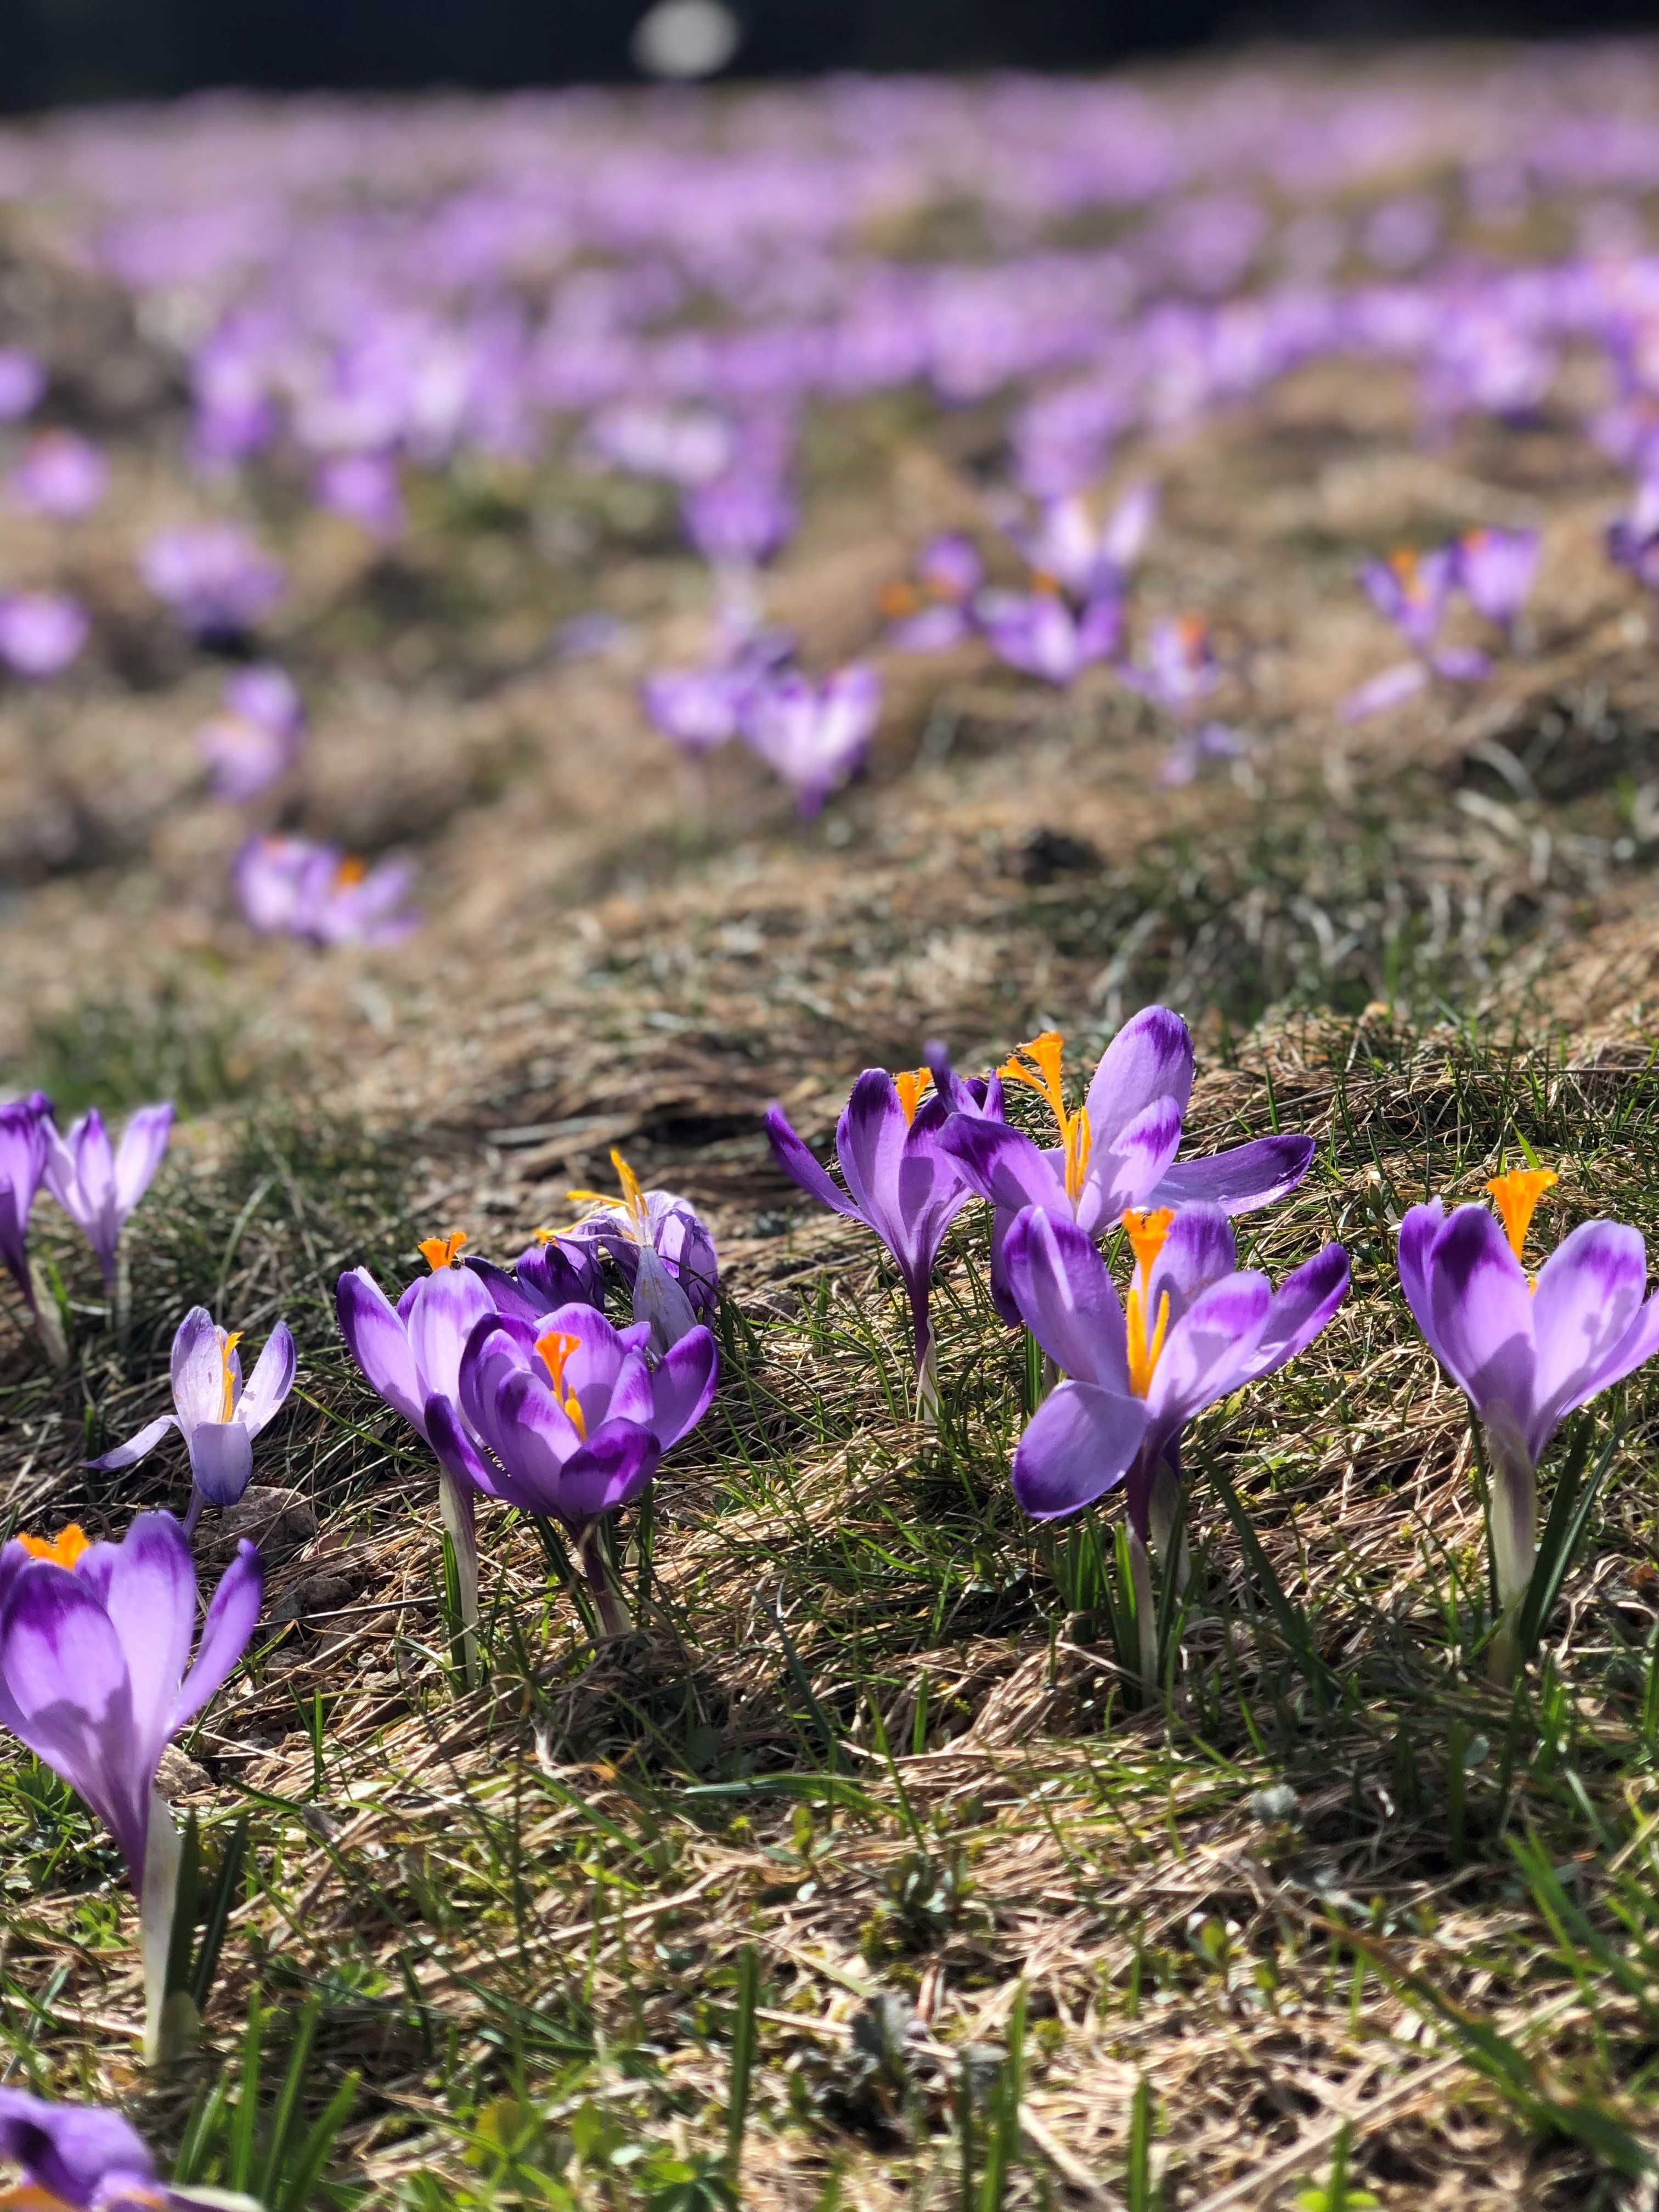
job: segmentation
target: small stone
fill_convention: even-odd
[[[237,1504],[204,1516],[198,1536],[199,1555],[208,1564],[228,1565],[241,1540],[253,1541],[267,1562],[293,1554],[318,1534],[318,1522],[313,1507],[296,1489],[253,1485]]]
[[[163,1749],[157,1771],[156,1785],[162,1798],[170,1802],[186,1796],[210,1790],[212,1786],[210,1777],[204,1768],[172,1744]]]
[[[1298,1800],[1296,1791],[1286,1784],[1267,1786],[1254,1793],[1249,1801],[1250,1813],[1263,1826],[1282,1825],[1294,1820],[1297,1812]]]
[[[347,1577],[324,1573],[305,1577],[279,1599],[272,1607],[268,1620],[273,1627],[289,1622],[301,1622],[333,1613],[349,1603],[355,1586]]]

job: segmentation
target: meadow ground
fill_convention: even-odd
[[[384,554],[338,520],[274,505],[263,521],[295,578],[272,638],[313,705],[302,818],[356,847],[418,851],[422,929],[381,951],[254,939],[222,889],[240,828],[202,793],[192,741],[220,672],[171,636],[131,579],[131,545],[172,497],[178,398],[163,352],[88,275],[36,261],[19,227],[7,263],[103,406],[118,473],[107,516],[75,556],[107,641],[66,685],[0,701],[6,1088],[43,1085],[64,1112],[174,1097],[181,1125],[131,1234],[131,1323],[111,1330],[91,1261],[49,1207],[38,1241],[64,1284],[75,1357],[60,1375],[7,1316],[0,1338],[0,1526],[118,1528],[134,1505],[179,1502],[177,1458],[102,1477],[80,1464],[161,1410],[172,1329],[197,1301],[260,1340],[282,1315],[300,1340],[300,1387],[258,1462],[267,1609],[252,1654],[167,1775],[215,1866],[247,1825],[200,2051],[159,2081],[140,2072],[131,1904],[102,1832],[45,1770],[0,1749],[0,2051],[14,2080],[127,2103],[164,2154],[283,2206],[718,2205],[779,2205],[1589,2208],[1653,2205],[1659,2010],[1659,1394],[1642,1374],[1602,1413],[1621,1437],[1538,1660],[1510,1696],[1484,1681],[1480,1509],[1466,1411],[1413,1333],[1394,1277],[1394,1227],[1422,1196],[1468,1197],[1522,1139],[1559,1170],[1556,1220],[1604,1212],[1659,1231],[1655,607],[1601,547],[1623,479],[1548,414],[1524,430],[1467,418],[1425,446],[1406,370],[1324,361],[1150,451],[1164,504],[1136,590],[1152,612],[1201,608],[1214,625],[1252,757],[1182,791],[1158,789],[1157,719],[1104,670],[1052,694],[969,646],[927,662],[881,652],[875,599],[927,531],[975,522],[997,403],[942,411],[889,397],[816,410],[804,448],[805,523],[766,589],[817,661],[874,650],[887,695],[868,773],[805,827],[753,763],[727,752],[695,784],[638,712],[641,672],[697,652],[703,574],[636,484],[475,465],[417,489],[408,535]],[[1190,1456],[1199,1569],[1167,1698],[1145,1703],[1117,1662],[1109,1545],[1026,1524],[1006,1479],[1029,1390],[1024,1353],[990,1308],[978,1211],[954,1228],[940,1281],[941,1421],[913,1424],[897,1285],[857,1226],[814,1211],[770,1163],[759,1115],[775,1097],[819,1149],[860,1067],[914,1066],[933,1036],[974,1070],[1053,1025],[1079,1075],[1128,1012],[1158,999],[1187,1015],[1200,1047],[1190,1146],[1299,1127],[1319,1139],[1313,1172],[1244,1242],[1274,1276],[1330,1236],[1352,1255],[1355,1295],[1296,1366],[1200,1421]],[[459,1684],[429,1459],[356,1375],[332,1321],[342,1268],[405,1279],[420,1237],[457,1227],[503,1261],[608,1170],[611,1147],[707,1212],[722,1254],[720,1395],[618,1540],[641,1632],[598,1659],[532,1523],[484,1512],[485,1684]],[[1333,709],[1389,648],[1352,578],[1362,553],[1490,523],[1543,531],[1528,639],[1486,684],[1343,728]],[[550,659],[552,626],[597,606],[627,625],[607,655]],[[26,568],[40,526],[11,519],[0,561]]]

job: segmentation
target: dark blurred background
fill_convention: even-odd
[[[835,70],[952,70],[986,67],[1079,68],[1209,41],[1285,37],[1369,40],[1420,35],[1509,37],[1655,27],[1659,0],[657,0],[655,29],[641,32],[652,0],[0,0],[0,106],[16,112],[68,101],[156,96],[230,85],[275,89],[514,86],[726,74],[749,76]]]

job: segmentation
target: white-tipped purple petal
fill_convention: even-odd
[[[258,1437],[280,1408],[292,1388],[296,1370],[296,1352],[293,1337],[285,1322],[279,1321],[272,1330],[242,1391],[236,1409],[237,1418],[252,1437]]]
[[[370,1387],[422,1435],[423,1392],[404,1322],[365,1267],[342,1273],[337,1287],[337,1315],[346,1346]]]
[[[125,1442],[100,1456],[86,1462],[88,1468],[100,1471],[116,1471],[140,1462],[178,1425],[173,1414],[161,1415],[142,1428]]]
[[[220,1420],[228,1415],[223,1399],[226,1361],[222,1334],[205,1306],[191,1308],[176,1330],[171,1353],[171,1382],[175,1410],[185,1434],[198,1422]]]
[[[1159,1005],[1142,1009],[1123,1025],[1108,1045],[1091,1083],[1085,1103],[1094,1145],[1107,1144],[1155,1101],[1173,1099],[1178,1115],[1184,1115],[1191,1093],[1194,1061],[1190,1032],[1180,1016]]]

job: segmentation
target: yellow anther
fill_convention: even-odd
[[[367,876],[367,864],[360,856],[348,855],[340,861],[335,871],[334,884],[336,888],[348,888],[362,883]]]
[[[581,1438],[586,1439],[586,1432],[584,1414],[574,1391],[567,1393],[563,1385],[568,1361],[580,1346],[582,1339],[573,1334],[551,1329],[537,1340],[535,1347],[547,1368],[556,1399]]]
[[[22,1534],[17,1539],[31,1556],[72,1570],[84,1553],[90,1547],[90,1540],[78,1524],[71,1523],[62,1529],[56,1537],[49,1540]]]
[[[232,1363],[238,1346],[242,1340],[241,1331],[222,1334],[221,1348],[222,1379],[221,1422],[230,1422],[234,1411],[239,1376]]]
[[[922,1096],[933,1083],[932,1071],[926,1067],[896,1073],[893,1078],[896,1091],[908,1125],[913,1124]]]
[[[435,1237],[421,1241],[418,1249],[434,1273],[454,1264],[461,1248],[470,1240],[466,1231],[455,1231],[442,1237]]]
[[[1559,1180],[1554,1170],[1513,1170],[1489,1180],[1485,1185],[1504,1224],[1513,1254],[1519,1261],[1534,1209],[1544,1193]]]
[[[1046,1032],[1021,1046],[998,1072],[1005,1080],[1021,1083],[1044,1099],[1054,1117],[1060,1139],[1065,1186],[1068,1199],[1075,1205],[1082,1193],[1088,1171],[1091,1146],[1091,1126],[1086,1109],[1072,1115],[1066,1107],[1062,1082],[1061,1059],[1064,1040],[1058,1032]]]
[[[1155,1322],[1149,1328],[1145,1290],[1138,1280],[1129,1290],[1125,1301],[1127,1361],[1132,1392],[1144,1400],[1147,1395],[1167,1333],[1170,1316],[1170,1297],[1167,1290],[1159,1296]]]
[[[613,1148],[610,1157],[623,1191],[620,1206],[617,1200],[588,1189],[571,1189],[565,1194],[569,1202],[599,1206],[623,1214],[626,1231],[631,1240],[641,1244],[649,1241],[649,1215],[645,1196],[636,1175],[618,1151]]]

